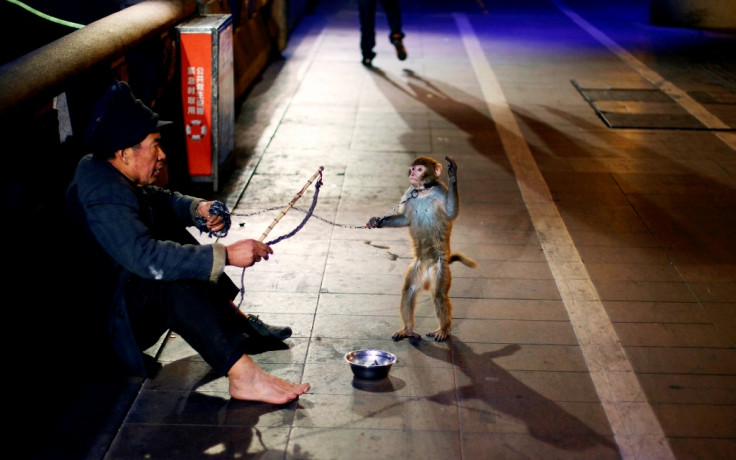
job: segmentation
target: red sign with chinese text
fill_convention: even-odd
[[[211,176],[213,172],[212,130],[212,70],[213,36],[208,33],[188,33],[180,35],[181,55],[181,76],[183,117],[185,125],[187,154],[189,172],[190,176]]]

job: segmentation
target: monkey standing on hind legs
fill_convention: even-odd
[[[400,311],[403,327],[394,333],[392,338],[396,341],[406,338],[417,338],[422,337],[413,331],[414,325],[414,315],[417,295],[423,289],[431,293],[439,326],[437,330],[426,335],[441,343],[449,338],[452,319],[452,306],[449,296],[451,281],[450,263],[458,261],[471,268],[477,267],[477,263],[461,253],[452,253],[450,249],[450,239],[453,221],[459,214],[459,203],[457,187],[457,165],[451,157],[445,157],[448,162],[449,187],[442,182],[441,177],[442,165],[431,157],[418,157],[412,164],[409,171],[409,182],[411,186],[405,193],[397,213],[381,218],[372,216],[366,226],[370,228],[395,227],[404,227],[408,226],[413,248],[413,259],[405,273],[400,303]]]

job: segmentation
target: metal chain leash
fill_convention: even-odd
[[[368,228],[364,225],[355,225],[341,224],[334,222],[322,217],[312,213],[310,217],[319,220],[333,226],[337,227],[346,228],[361,229]],[[274,211],[282,208],[282,206],[274,206],[261,210],[248,213],[231,213],[231,216],[240,217],[249,217],[265,213]],[[293,206],[292,209],[308,214],[309,214],[309,210],[295,206]]]
[[[293,205],[292,209],[308,214],[311,214],[311,218],[317,219],[334,227],[354,229],[368,229],[367,225],[353,225],[337,223],[312,213],[313,207],[309,210],[304,209]],[[409,196],[384,214],[379,220],[383,220],[388,216],[393,214],[404,204],[411,199],[418,197],[419,190],[413,189]],[[249,217],[277,210],[282,208],[282,206],[275,206],[256,211],[247,213],[230,213],[230,216],[239,217]]]
[[[296,209],[306,214],[301,223],[290,232],[265,243],[270,246],[291,237],[301,230],[309,219],[313,217],[330,225],[343,228],[368,229],[368,225],[354,225],[340,224],[313,214],[316,206],[322,182],[322,166],[317,172],[297,194],[286,207],[272,207],[249,213],[231,213],[222,202],[216,201],[210,206],[210,213],[222,216],[225,225],[223,229],[218,232],[210,232],[210,236],[225,237],[229,231],[233,217],[248,217],[281,209],[281,213],[271,224],[259,239],[262,241],[279,220],[291,209]],[[306,210],[293,205],[317,177],[319,178],[315,185],[315,191],[310,208]],[[379,221],[394,213],[409,200],[417,197],[419,190],[413,189],[409,196],[403,200],[382,216]],[[240,300],[238,305],[239,309],[245,296],[244,281],[245,268],[242,269],[241,276]],[[197,227],[202,231],[207,228],[204,219],[197,219]]]

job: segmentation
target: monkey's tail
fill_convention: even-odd
[[[449,263],[452,263],[458,261],[467,266],[471,268],[476,268],[478,265],[476,261],[468,257],[462,253],[452,253],[449,259]]]

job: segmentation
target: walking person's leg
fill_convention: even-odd
[[[376,54],[373,50],[375,46],[375,26],[376,0],[358,0],[360,27],[361,38],[360,39],[360,45],[362,56],[362,64],[371,67],[372,61]]]
[[[402,16],[400,8],[399,0],[381,0],[381,4],[386,15],[388,24],[390,30],[389,35],[389,40],[395,47],[398,59],[404,61],[407,57],[407,53],[403,43],[403,39],[405,35],[403,31]]]

